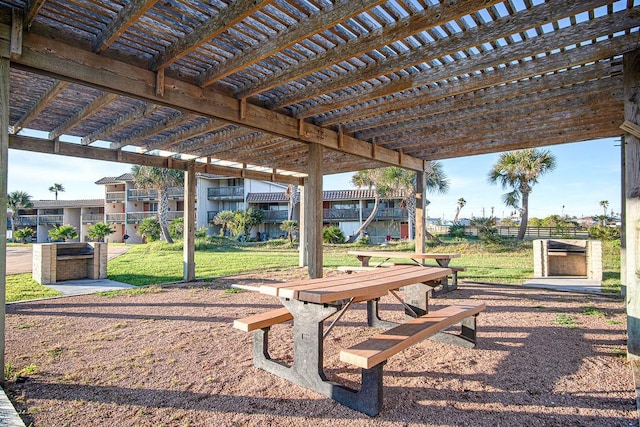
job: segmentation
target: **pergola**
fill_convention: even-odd
[[[625,232],[622,274],[628,301],[630,356],[640,357],[640,324],[638,224],[640,209],[640,0],[184,0],[0,0],[0,149],[0,198],[6,199],[7,148],[185,170],[185,281],[195,278],[193,258],[195,171],[303,185],[302,258],[312,278],[322,275],[322,175],[393,165],[417,171],[416,249],[424,248],[424,190],[429,161],[608,137],[624,137]],[[0,298],[4,299],[5,259],[0,260]],[[0,233],[6,231],[6,211],[0,208]],[[6,252],[6,239],[0,239],[0,251]],[[4,333],[4,305],[0,327]]]

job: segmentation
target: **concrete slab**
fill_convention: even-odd
[[[601,282],[597,280],[591,280],[586,278],[564,277],[546,277],[542,278],[534,278],[530,279],[523,284],[524,287],[533,288],[538,288],[555,290],[568,292],[587,293],[602,294]]]
[[[131,288],[135,288],[135,286],[107,279],[92,280],[88,279],[80,279],[61,282],[47,286],[52,289],[59,291],[65,296],[85,295],[90,294],[108,291],[127,289]]]
[[[25,427],[24,423],[18,414],[2,388],[0,388],[0,426],[7,427]]]

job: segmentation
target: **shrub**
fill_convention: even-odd
[[[141,222],[138,229],[137,234],[141,236],[146,238],[147,242],[152,242],[156,241],[160,239],[161,231],[160,224],[157,217],[148,217]]]
[[[34,236],[35,232],[32,228],[27,227],[17,230],[16,230],[13,241],[19,240],[24,244],[26,244],[28,240]]]
[[[172,220],[169,225],[169,232],[172,238],[176,239],[180,239],[183,237],[184,231],[184,218],[177,218],[173,220]]]
[[[203,226],[195,230],[195,238],[198,239],[205,239],[207,236],[207,227]]]
[[[600,225],[589,227],[588,232],[589,230],[589,236],[596,239],[603,240],[615,240],[620,239],[621,235],[620,234],[620,229],[613,227],[606,226]]]
[[[297,221],[293,220],[284,220],[280,226],[280,229],[285,232],[286,232],[290,243],[294,242],[293,241],[293,236],[296,231],[298,231],[298,226]]]
[[[115,232],[109,224],[103,223],[97,223],[88,228],[88,236],[92,239],[96,241],[104,241],[105,237]]]
[[[449,230],[448,235],[451,237],[464,237],[466,233],[465,232],[465,227],[462,223],[456,222],[449,227]]]
[[[493,217],[486,218],[473,218],[470,224],[478,228],[478,235],[482,242],[495,243],[502,241],[497,231],[496,224],[496,219]]]
[[[334,225],[334,226],[325,227],[323,230],[323,242],[331,244],[341,244],[345,242],[345,237],[342,231],[339,227]]]
[[[360,246],[370,246],[371,244],[371,240],[368,234],[367,234],[358,239],[356,243],[356,244]]]
[[[49,237],[54,241],[62,241],[64,242],[71,239],[78,237],[76,228],[70,225],[62,225],[53,229],[48,232]]]

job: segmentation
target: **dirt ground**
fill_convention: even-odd
[[[629,364],[625,358],[626,326],[623,300],[509,286],[463,283],[460,289],[431,301],[434,308],[470,299],[485,301],[488,309],[479,316],[478,346],[471,350],[427,340],[391,358],[384,369],[384,404],[381,414],[372,418],[341,405],[332,400],[253,367],[251,357],[251,335],[231,328],[234,319],[280,307],[278,299],[251,292],[231,293],[223,291],[232,283],[257,284],[257,278],[246,276],[212,282],[161,288],[142,295],[83,296],[14,304],[7,306],[7,360],[16,372],[31,364],[31,372],[8,385],[8,393],[27,425],[42,426],[368,426],[637,426],[634,385]],[[358,304],[345,315],[325,341],[325,371],[329,378],[356,387],[360,371],[339,361],[338,352],[376,332],[366,327],[365,304]],[[291,362],[291,325],[273,326],[270,343],[272,357]],[[400,321],[403,308],[391,297],[383,299],[382,316]],[[270,274],[274,281],[303,275],[300,271]]]

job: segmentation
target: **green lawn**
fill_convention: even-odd
[[[472,239],[444,239],[437,243],[429,242],[427,252],[460,253],[462,257],[452,260],[451,265],[466,267],[466,271],[458,273],[458,277],[462,280],[504,284],[520,284],[533,276],[532,242],[505,241],[499,244],[488,244]],[[298,250],[282,241],[251,243],[239,243],[214,237],[213,242],[196,241],[196,278],[205,279],[252,272],[265,272],[298,266]],[[183,250],[181,241],[171,245],[161,242],[155,242],[150,244],[132,245],[129,251],[109,261],[108,274],[110,279],[139,286],[181,281],[183,273]],[[51,296],[58,294],[32,280],[30,274],[7,276],[7,302]],[[604,274],[603,287],[610,292],[620,292],[620,242],[605,241],[603,245]],[[357,258],[347,255],[348,250],[364,248],[356,245],[324,245],[324,268],[333,268],[343,265],[358,265]],[[370,249],[414,251],[413,244],[402,243],[384,247],[365,247]]]

